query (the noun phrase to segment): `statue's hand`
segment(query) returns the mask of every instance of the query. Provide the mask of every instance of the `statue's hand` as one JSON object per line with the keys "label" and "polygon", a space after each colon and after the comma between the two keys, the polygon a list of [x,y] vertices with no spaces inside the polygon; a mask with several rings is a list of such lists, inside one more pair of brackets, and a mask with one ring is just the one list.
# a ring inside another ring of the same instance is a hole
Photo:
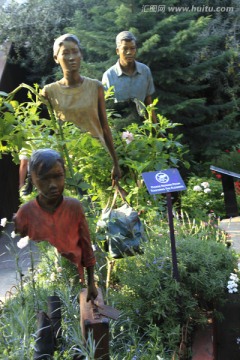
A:
{"label": "statue's hand", "polygon": [[88,285],[87,298],[87,303],[89,300],[93,300],[98,296],[98,292],[96,287],[94,283],[90,285]]}
{"label": "statue's hand", "polygon": [[118,165],[117,166],[115,165],[112,170],[111,175],[112,182],[113,184],[112,183],[113,187],[115,185],[115,181],[119,180],[121,177],[121,171]]}

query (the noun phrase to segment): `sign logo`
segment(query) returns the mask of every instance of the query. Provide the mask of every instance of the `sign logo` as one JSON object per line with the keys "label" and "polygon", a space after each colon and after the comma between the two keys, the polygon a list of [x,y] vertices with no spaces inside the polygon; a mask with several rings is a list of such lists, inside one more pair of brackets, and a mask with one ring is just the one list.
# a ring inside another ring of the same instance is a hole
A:
{"label": "sign logo", "polygon": [[155,175],[155,179],[160,183],[167,183],[169,180],[169,176],[167,174],[160,172]]}
{"label": "sign logo", "polygon": [[166,169],[168,170],[163,170],[159,171],[142,173],[143,178],[146,185],[149,193],[153,195],[160,193],[166,193],[179,191],[186,190],[186,187],[177,169]]}

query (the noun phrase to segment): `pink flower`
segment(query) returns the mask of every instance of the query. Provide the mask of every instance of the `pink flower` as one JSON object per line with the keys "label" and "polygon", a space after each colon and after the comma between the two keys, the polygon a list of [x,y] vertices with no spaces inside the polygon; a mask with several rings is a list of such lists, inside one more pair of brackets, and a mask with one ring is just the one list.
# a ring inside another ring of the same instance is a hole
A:
{"label": "pink flower", "polygon": [[134,135],[128,131],[126,131],[122,133],[122,139],[126,141],[127,144],[131,143],[133,141],[134,137]]}

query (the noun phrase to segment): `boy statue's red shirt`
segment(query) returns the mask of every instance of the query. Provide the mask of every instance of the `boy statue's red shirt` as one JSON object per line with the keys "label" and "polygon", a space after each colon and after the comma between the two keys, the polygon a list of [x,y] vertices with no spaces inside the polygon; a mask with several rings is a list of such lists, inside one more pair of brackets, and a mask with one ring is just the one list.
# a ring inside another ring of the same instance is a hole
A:
{"label": "boy statue's red shirt", "polygon": [[91,244],[89,231],[87,222],[80,202],[76,198],[63,197],[63,200],[53,213],[50,213],[41,208],[36,199],[29,202],[21,206],[14,218],[15,224],[15,231],[23,236],[28,235],[31,240],[39,242],[40,241],[47,241],[55,247],[61,255],[67,258],[77,266],[81,281],[83,281],[83,267],[95,266],[96,261]]}

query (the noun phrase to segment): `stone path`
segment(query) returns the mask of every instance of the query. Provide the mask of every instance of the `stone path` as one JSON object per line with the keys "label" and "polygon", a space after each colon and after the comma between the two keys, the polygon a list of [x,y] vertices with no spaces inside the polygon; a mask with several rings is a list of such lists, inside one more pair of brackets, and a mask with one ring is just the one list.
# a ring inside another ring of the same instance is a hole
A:
{"label": "stone path", "polygon": [[226,219],[222,220],[220,224],[220,228],[225,231],[231,236],[232,246],[235,251],[240,254],[240,217],[233,217],[235,218]]}
{"label": "stone path", "polygon": [[28,270],[31,266],[30,248],[33,253],[35,264],[38,260],[37,248],[32,241],[31,244],[31,249],[29,245],[22,249],[17,248],[17,241],[19,240],[19,236],[13,239],[11,237],[11,233],[13,230],[13,224],[8,224],[3,230],[0,239],[0,301],[4,301],[7,295],[9,297],[9,291],[14,291],[14,288],[12,288],[14,285],[19,284],[20,275],[17,269],[16,257],[18,257],[18,263],[19,269],[24,276],[27,274]]}

